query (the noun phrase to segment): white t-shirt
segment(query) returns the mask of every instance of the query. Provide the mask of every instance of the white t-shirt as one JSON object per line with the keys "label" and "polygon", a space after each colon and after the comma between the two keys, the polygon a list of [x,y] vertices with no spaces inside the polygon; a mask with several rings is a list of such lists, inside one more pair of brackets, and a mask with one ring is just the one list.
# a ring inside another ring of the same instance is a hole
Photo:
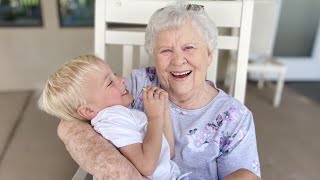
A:
{"label": "white t-shirt", "polygon": [[[99,112],[95,118],[90,121],[95,131],[101,134],[105,138],[113,143],[118,148],[128,145],[138,143],[142,143],[144,138],[147,131],[147,118],[144,112],[139,110],[131,109],[118,105],[116,105],[105,109]],[[169,179],[176,179],[179,177],[180,173],[178,166],[174,162],[170,160],[170,148],[168,143],[163,134],[162,142],[162,146],[160,155],[157,167],[153,175],[148,178],[157,180],[158,179],[164,180]]]}

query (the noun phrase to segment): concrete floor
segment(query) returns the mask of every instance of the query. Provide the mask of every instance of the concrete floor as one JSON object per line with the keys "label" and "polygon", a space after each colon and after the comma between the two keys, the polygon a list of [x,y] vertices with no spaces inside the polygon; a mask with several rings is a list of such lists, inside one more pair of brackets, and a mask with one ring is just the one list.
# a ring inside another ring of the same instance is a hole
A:
{"label": "concrete floor", "polygon": [[[320,158],[318,158],[320,150],[320,144],[318,130],[320,126],[320,104],[302,95],[285,86],[281,107],[277,108],[272,108],[272,102],[274,86],[268,86],[259,91],[253,83],[249,83],[247,90],[247,95],[246,104],[253,112],[255,119],[258,145],[261,164],[262,176],[264,180],[314,180],[319,179],[320,173],[319,168]],[[36,102],[38,97],[35,93],[29,92],[2,92],[0,95],[0,111],[1,115],[0,138],[0,179],[7,180],[58,180],[71,179],[78,166],[72,159],[57,136],[56,129],[59,121],[37,109]]]}

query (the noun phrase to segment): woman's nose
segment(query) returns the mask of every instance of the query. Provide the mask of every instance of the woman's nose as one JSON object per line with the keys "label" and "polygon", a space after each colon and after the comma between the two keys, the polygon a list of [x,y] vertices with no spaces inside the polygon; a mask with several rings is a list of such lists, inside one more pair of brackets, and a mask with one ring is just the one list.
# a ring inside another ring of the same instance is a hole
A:
{"label": "woman's nose", "polygon": [[173,65],[181,65],[185,63],[187,61],[185,57],[184,56],[183,52],[180,50],[176,51],[174,51],[174,55],[172,61],[171,61]]}

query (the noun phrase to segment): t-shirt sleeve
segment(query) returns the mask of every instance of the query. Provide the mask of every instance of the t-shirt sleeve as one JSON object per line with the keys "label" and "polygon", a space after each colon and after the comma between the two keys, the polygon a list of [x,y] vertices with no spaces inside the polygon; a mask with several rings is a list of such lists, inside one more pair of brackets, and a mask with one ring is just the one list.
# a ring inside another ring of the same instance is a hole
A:
{"label": "t-shirt sleeve", "polygon": [[260,167],[257,148],[255,129],[252,113],[249,111],[247,111],[247,114],[242,117],[239,122],[228,122],[228,126],[227,131],[223,132],[220,138],[220,152],[221,154],[219,158],[217,158],[219,179],[241,168],[247,169],[251,171],[260,177]]}
{"label": "t-shirt sleeve", "polygon": [[136,70],[133,70],[133,72],[131,72],[131,74],[127,76],[125,80],[125,85],[126,83],[127,88],[132,95],[133,95],[134,99],[135,99],[137,92],[136,93],[137,86],[136,88],[137,84],[137,77],[135,72],[134,71]]}
{"label": "t-shirt sleeve", "polygon": [[138,143],[142,143],[143,141],[143,135],[144,137],[143,131],[139,130],[136,122],[130,110],[126,108],[119,108],[115,109],[111,109],[104,113],[102,118],[94,124],[94,129],[99,133],[105,138],[110,141],[117,147],[121,147],[132,144]]}
{"label": "t-shirt sleeve", "polygon": [[144,110],[142,100],[142,89],[150,85],[159,86],[158,80],[156,76],[156,72],[155,67],[146,67],[148,68],[143,68],[132,70],[131,74],[127,77],[126,78],[126,84],[127,88],[131,94],[132,94],[134,99],[131,105],[131,108],[136,109],[138,109],[142,111]]}

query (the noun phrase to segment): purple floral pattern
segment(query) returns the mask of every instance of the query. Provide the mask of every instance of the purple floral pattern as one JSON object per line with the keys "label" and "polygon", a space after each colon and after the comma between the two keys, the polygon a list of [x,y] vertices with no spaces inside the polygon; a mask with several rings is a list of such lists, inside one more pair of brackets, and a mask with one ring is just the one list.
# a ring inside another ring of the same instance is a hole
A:
{"label": "purple floral pattern", "polygon": [[149,67],[147,68],[146,69],[146,73],[149,78],[149,79],[151,82],[155,79],[156,71],[155,67]]}
{"label": "purple floral pattern", "polygon": [[260,169],[260,165],[259,161],[255,160],[253,160],[252,165],[252,167],[255,172],[255,173],[259,173]]}
{"label": "purple floral pattern", "polygon": [[208,145],[209,145],[209,142],[207,141],[208,137],[208,134],[203,132],[201,132],[197,133],[197,129],[196,128],[192,130],[189,130],[188,136],[188,147],[191,149],[195,152],[203,152]]}
{"label": "purple floral pattern", "polygon": [[[141,89],[142,90],[138,93],[137,97],[138,98],[131,103],[131,107],[134,107],[136,109],[140,109],[138,110],[144,111],[143,102],[142,104],[143,99],[142,101],[142,96],[143,90]],[[149,67],[145,69],[146,71],[147,76],[147,80],[151,81],[150,82],[145,84],[154,84],[154,82],[153,82],[155,79],[156,75],[156,71],[155,67]]]}
{"label": "purple floral pattern", "polygon": [[227,131],[227,133],[222,132],[223,135],[220,138],[220,152],[223,154],[228,154],[229,150],[224,148],[225,147],[231,144],[231,143],[237,134],[236,133],[232,135],[229,135]]}
{"label": "purple floral pattern", "polygon": [[231,144],[233,140],[237,137],[237,138],[242,139],[246,133],[241,129],[236,133],[232,133],[227,131],[221,131],[221,127],[226,123],[230,123],[239,118],[240,118],[242,113],[244,113],[243,111],[239,111],[239,110],[233,107],[232,107],[228,109],[228,110],[221,113],[216,116],[215,121],[209,122],[202,128],[196,128],[189,130],[187,134],[188,142],[188,147],[194,151],[195,152],[203,152],[207,146],[208,147],[211,144],[218,144],[220,148],[220,152],[223,154],[227,154],[228,152],[228,148],[224,148]]}

